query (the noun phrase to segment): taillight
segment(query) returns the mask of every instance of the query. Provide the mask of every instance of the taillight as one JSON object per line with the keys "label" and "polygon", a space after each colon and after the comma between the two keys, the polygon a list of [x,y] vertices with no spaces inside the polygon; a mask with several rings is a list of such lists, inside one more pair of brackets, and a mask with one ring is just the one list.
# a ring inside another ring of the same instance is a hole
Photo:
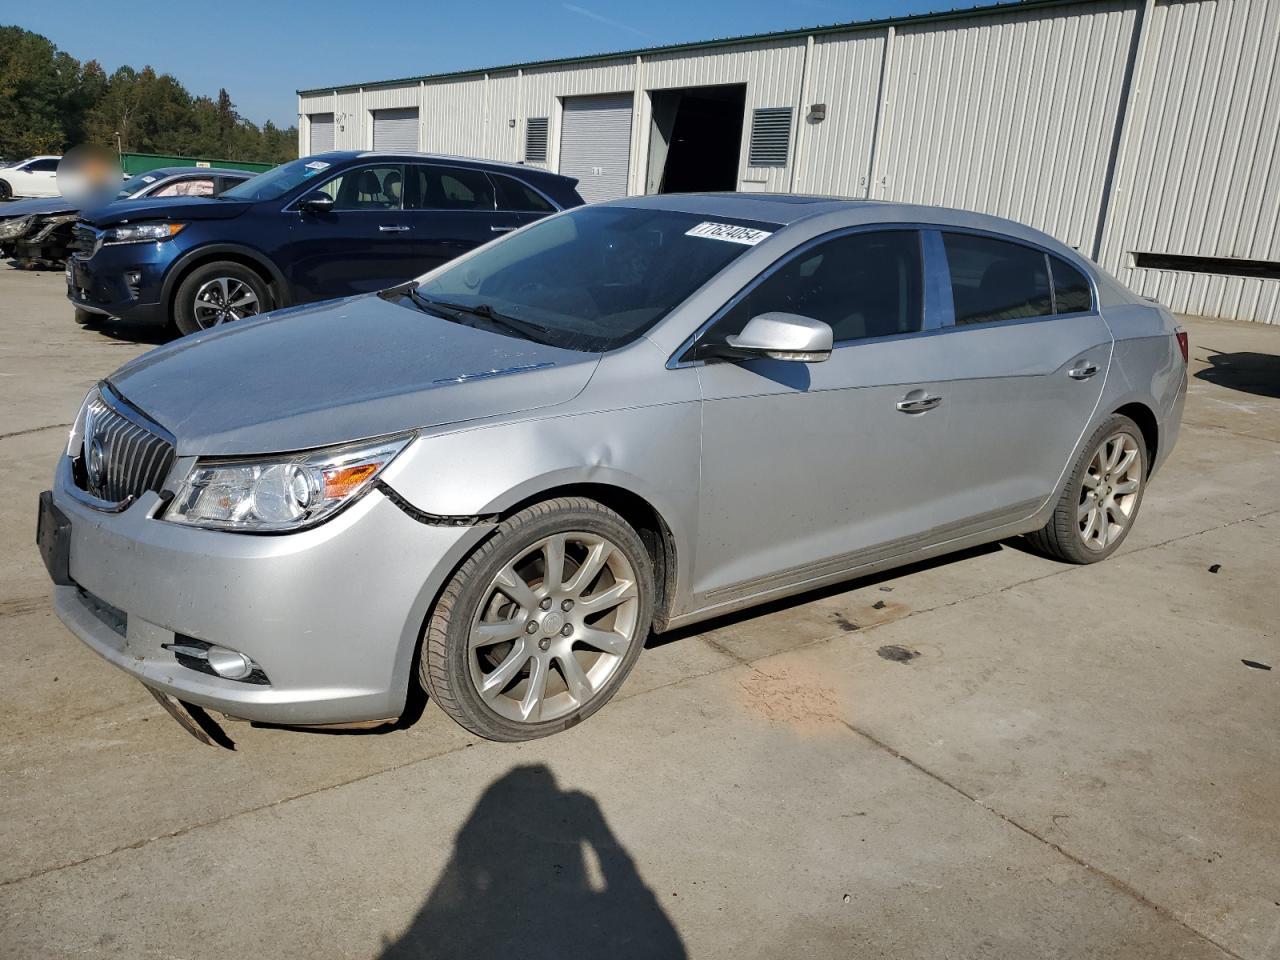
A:
{"label": "taillight", "polygon": [[1186,331],[1182,329],[1175,330],[1175,335],[1185,365],[1189,360],[1189,346],[1188,335]]}

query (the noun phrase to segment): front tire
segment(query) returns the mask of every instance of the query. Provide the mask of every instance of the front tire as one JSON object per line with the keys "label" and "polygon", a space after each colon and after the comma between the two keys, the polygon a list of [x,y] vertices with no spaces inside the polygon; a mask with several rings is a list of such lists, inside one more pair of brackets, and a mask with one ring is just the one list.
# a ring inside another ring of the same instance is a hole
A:
{"label": "front tire", "polygon": [[13,195],[11,186],[6,180],[0,180],[0,201],[7,201],[11,199]]}
{"label": "front tire", "polygon": [[1135,422],[1120,414],[1113,414],[1096,429],[1077,460],[1049,523],[1026,538],[1038,550],[1053,558],[1076,564],[1094,563],[1107,558],[1118,549],[1132,528],[1145,490],[1148,469],[1145,437]]}
{"label": "front tire", "polygon": [[238,262],[222,261],[203,265],[191,272],[178,287],[174,303],[174,320],[181,333],[187,335],[259,314],[270,308],[270,292],[267,283],[252,269]]}
{"label": "front tire", "polygon": [[89,326],[97,324],[105,319],[103,315],[77,307],[74,310],[74,319],[75,323],[81,326]]}
{"label": "front tire", "polygon": [[419,669],[420,680],[431,698],[460,725],[479,736],[498,741],[522,741],[550,735],[574,726],[603,706],[618,690],[640,655],[651,625],[654,591],[652,562],[638,535],[618,514],[594,500],[567,496],[531,506],[509,518],[463,563],[443,592],[427,623]]}

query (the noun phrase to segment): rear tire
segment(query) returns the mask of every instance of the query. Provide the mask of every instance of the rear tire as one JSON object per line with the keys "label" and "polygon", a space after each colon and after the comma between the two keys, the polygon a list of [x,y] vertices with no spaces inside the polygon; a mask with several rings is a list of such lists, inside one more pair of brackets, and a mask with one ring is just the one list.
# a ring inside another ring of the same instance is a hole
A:
{"label": "rear tire", "polygon": [[496,741],[523,741],[561,732],[587,718],[612,698],[638,659],[649,632],[653,607],[654,587],[651,558],[635,531],[616,513],[594,500],[568,496],[533,505],[506,519],[460,567],[443,592],[426,624],[418,675],[430,698],[460,725],[475,734]]}
{"label": "rear tire", "polygon": [[1093,432],[1074,465],[1050,521],[1040,530],[1027,535],[1028,542],[1040,552],[1055,559],[1077,564],[1093,563],[1107,558],[1120,546],[1132,528],[1145,490],[1148,466],[1145,438],[1135,422],[1120,414],[1113,414]]}
{"label": "rear tire", "polygon": [[271,308],[270,290],[267,283],[251,268],[233,261],[218,261],[197,267],[179,285],[174,301],[174,321],[181,333],[187,335],[259,314]]}

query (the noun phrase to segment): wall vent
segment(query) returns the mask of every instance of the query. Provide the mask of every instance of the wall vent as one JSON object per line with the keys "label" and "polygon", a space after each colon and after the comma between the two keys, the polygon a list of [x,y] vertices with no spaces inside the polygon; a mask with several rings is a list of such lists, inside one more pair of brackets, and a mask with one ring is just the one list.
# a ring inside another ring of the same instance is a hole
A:
{"label": "wall vent", "polygon": [[749,166],[782,167],[787,165],[792,119],[792,109],[788,107],[773,108],[758,108],[753,111],[748,160]]}
{"label": "wall vent", "polygon": [[548,118],[544,117],[526,119],[525,152],[524,158],[526,162],[535,163],[543,163],[547,161],[548,153]]}

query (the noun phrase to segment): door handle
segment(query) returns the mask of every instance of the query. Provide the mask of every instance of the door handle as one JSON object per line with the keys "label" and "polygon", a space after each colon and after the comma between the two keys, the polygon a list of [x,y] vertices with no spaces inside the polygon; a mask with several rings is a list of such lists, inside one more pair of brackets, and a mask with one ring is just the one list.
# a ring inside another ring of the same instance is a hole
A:
{"label": "door handle", "polygon": [[934,409],[943,401],[941,396],[924,396],[916,398],[905,398],[896,403],[896,408],[901,412],[912,414]]}
{"label": "door handle", "polygon": [[411,227],[403,225],[380,225],[378,228],[379,232],[392,233],[406,232],[411,230]]}
{"label": "door handle", "polygon": [[1086,361],[1068,371],[1068,375],[1073,379],[1082,381],[1091,378],[1099,372],[1099,368],[1096,364]]}
{"label": "door handle", "polygon": [[512,226],[491,226],[490,228],[491,232],[500,234],[514,231],[518,227]]}

